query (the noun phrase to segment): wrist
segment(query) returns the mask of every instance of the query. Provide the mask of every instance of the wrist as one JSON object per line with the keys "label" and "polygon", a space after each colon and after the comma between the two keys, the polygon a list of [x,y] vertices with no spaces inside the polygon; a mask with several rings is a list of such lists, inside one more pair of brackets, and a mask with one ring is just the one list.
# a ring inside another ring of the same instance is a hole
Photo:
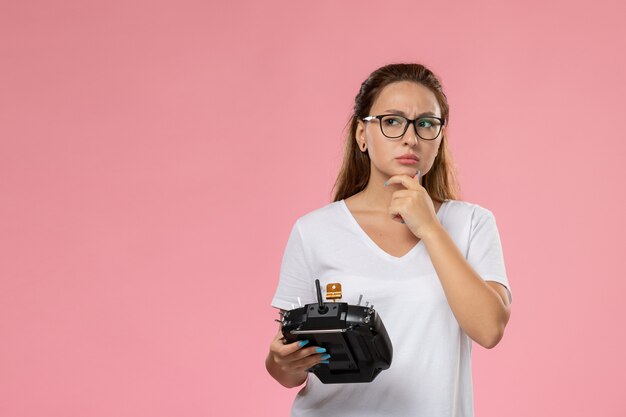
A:
{"label": "wrist", "polygon": [[426,244],[431,241],[436,240],[440,237],[442,233],[446,233],[446,231],[440,223],[437,223],[425,229],[421,234],[421,238],[424,242]]}

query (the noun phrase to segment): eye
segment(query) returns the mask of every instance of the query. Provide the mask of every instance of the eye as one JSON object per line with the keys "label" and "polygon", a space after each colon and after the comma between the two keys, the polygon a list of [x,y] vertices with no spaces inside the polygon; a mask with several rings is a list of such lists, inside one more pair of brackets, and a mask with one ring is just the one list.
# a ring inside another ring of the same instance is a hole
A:
{"label": "eye", "polygon": [[418,126],[422,128],[430,128],[437,127],[441,124],[440,123],[438,119],[428,118],[423,118],[418,120]]}
{"label": "eye", "polygon": [[420,127],[429,128],[433,126],[432,121],[428,119],[421,119],[417,122]]}
{"label": "eye", "polygon": [[391,126],[397,126],[402,125],[403,121],[401,118],[393,116],[388,116],[383,119],[383,121],[386,125]]}

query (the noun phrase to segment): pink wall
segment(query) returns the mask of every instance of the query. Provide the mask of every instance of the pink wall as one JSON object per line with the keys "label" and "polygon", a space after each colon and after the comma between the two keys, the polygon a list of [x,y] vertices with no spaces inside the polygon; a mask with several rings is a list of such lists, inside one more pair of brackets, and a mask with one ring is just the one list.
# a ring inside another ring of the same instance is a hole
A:
{"label": "pink wall", "polygon": [[341,157],[342,131],[360,83],[376,66],[407,60],[426,63],[441,77],[451,105],[450,145],[460,173],[464,199],[488,207],[497,217],[514,297],[512,318],[503,341],[493,350],[474,348],[475,407],[477,416],[626,416],[623,306],[626,287],[620,231],[626,230],[623,177],[626,50],[625,7],[621,1],[418,2],[412,1],[221,2],[212,6],[205,1],[4,1],[0,10],[0,415],[10,417],[71,416],[287,416],[295,390],[283,389],[265,373],[263,361],[276,328],[270,303],[289,231],[296,218],[327,203]]}

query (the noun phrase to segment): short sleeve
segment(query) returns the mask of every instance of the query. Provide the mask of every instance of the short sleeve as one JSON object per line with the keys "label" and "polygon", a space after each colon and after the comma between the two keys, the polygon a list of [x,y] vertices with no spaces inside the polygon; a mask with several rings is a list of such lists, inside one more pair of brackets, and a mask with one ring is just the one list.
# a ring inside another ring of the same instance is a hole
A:
{"label": "short sleeve", "polygon": [[306,259],[306,253],[304,244],[298,221],[297,220],[292,229],[283,255],[279,277],[279,282],[274,296],[271,303],[272,307],[289,310],[298,305],[298,296],[303,300],[307,299],[311,291],[312,274]]}
{"label": "short sleeve", "polygon": [[512,302],[512,294],[506,272],[502,247],[498,229],[496,223],[495,217],[491,211],[484,209],[474,211],[473,215],[467,255],[467,260],[473,268],[481,277],[484,281],[494,281],[499,283],[507,288],[509,295],[509,301]]}

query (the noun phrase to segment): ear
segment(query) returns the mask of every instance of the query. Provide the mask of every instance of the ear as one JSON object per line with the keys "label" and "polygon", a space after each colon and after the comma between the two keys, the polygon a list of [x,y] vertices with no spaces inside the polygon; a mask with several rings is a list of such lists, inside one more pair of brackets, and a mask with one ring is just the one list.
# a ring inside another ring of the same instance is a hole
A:
{"label": "ear", "polygon": [[359,120],[358,119],[355,134],[355,138],[356,138],[359,149],[363,150],[363,146],[367,144],[365,137],[365,127],[363,121]]}

